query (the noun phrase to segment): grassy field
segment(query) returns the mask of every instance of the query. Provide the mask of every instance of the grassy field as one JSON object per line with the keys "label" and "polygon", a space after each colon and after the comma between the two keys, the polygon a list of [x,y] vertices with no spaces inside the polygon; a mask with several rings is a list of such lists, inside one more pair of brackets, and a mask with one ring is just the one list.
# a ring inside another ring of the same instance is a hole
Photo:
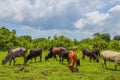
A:
{"label": "grassy field", "polygon": [[[16,58],[16,64],[14,67],[13,63],[10,67],[8,64],[10,63],[5,64],[4,66],[0,65],[0,80],[120,80],[120,66],[118,66],[118,70],[116,72],[114,69],[114,63],[112,63],[108,62],[107,64],[109,69],[106,69],[108,70],[102,68],[101,63],[102,65],[102,61],[101,59],[99,63],[93,62],[89,62],[89,58],[86,58],[86,60],[81,60],[81,51],[78,51],[77,54],[81,61],[81,66],[79,68],[79,72],[77,72],[71,73],[68,67],[67,66],[67,62],[65,59],[64,64],[62,64],[55,60],[54,58],[50,59],[47,61],[44,60],[44,56],[49,52],[45,51],[44,50],[43,55],[42,62],[39,62],[39,56],[37,59],[38,63],[37,61],[36,64],[33,58],[32,63],[30,61],[24,66],[25,70],[24,68],[25,71],[21,71],[20,68],[21,68],[23,63],[23,59],[22,57],[20,58]],[[0,52],[0,61],[2,61],[2,59],[6,56],[7,52]]]}

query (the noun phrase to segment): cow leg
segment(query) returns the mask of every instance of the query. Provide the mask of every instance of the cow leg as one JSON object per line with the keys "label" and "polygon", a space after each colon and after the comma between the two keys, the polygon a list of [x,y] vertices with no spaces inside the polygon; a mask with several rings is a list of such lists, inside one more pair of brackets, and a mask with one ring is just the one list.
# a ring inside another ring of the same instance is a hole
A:
{"label": "cow leg", "polygon": [[64,60],[64,59],[62,56],[62,64]]}
{"label": "cow leg", "polygon": [[15,66],[15,58],[13,58],[14,64]]}
{"label": "cow leg", "polygon": [[82,58],[82,60],[85,59],[85,55],[83,53]]}
{"label": "cow leg", "polygon": [[71,71],[72,73],[73,71],[73,66],[69,66],[69,68]]}
{"label": "cow leg", "polygon": [[107,70],[106,60],[104,58],[103,62],[102,66],[103,64],[103,68],[104,67],[104,65]]}
{"label": "cow leg", "polygon": [[92,58],[93,57],[89,57],[91,63]]}
{"label": "cow leg", "polygon": [[78,71],[78,68],[77,59],[75,63],[76,65],[76,71]]}
{"label": "cow leg", "polygon": [[116,60],[115,63],[115,67],[114,65],[115,69],[116,70],[117,70],[117,66],[118,64]]}
{"label": "cow leg", "polygon": [[57,58],[56,55],[53,55],[53,56],[56,60],[57,62]]}
{"label": "cow leg", "polygon": [[106,59],[104,62],[106,69],[107,69]]}
{"label": "cow leg", "polygon": [[62,62],[61,59],[63,57],[59,56],[60,60],[58,61]]}
{"label": "cow leg", "polygon": [[104,69],[104,61],[103,59],[102,66]]}
{"label": "cow leg", "polygon": [[115,70],[117,70],[117,65],[115,63]]}
{"label": "cow leg", "polygon": [[36,57],[34,57],[35,61],[36,63]]}
{"label": "cow leg", "polygon": [[67,62],[69,63],[69,58],[67,58]]}
{"label": "cow leg", "polygon": [[12,59],[11,59],[9,63],[9,67],[11,65]]}
{"label": "cow leg", "polygon": [[40,63],[42,60],[42,56],[40,54]]}

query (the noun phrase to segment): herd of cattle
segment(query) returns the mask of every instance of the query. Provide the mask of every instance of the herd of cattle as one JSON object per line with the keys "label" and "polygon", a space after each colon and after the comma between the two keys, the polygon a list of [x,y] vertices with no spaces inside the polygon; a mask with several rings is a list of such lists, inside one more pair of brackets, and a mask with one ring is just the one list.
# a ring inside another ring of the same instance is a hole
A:
{"label": "herd of cattle", "polygon": [[[80,60],[78,58],[76,53],[75,53],[77,49],[78,48],[74,48],[71,50],[67,50],[66,48],[62,47],[51,47],[48,54],[45,56],[45,60],[49,60],[48,59],[53,57],[57,59],[56,55],[58,55],[60,59],[59,61],[62,63],[63,63],[64,59],[67,59],[68,65],[69,63],[69,68],[71,71],[72,72],[76,69],[78,72],[78,66],[80,66]],[[97,62],[99,62],[99,60],[102,56],[103,62],[102,66],[107,68],[106,61],[115,62],[115,69],[116,69],[118,64],[120,64],[120,53],[113,51],[103,51],[100,55],[100,51],[98,49],[92,50],[87,49],[83,49],[82,52],[82,59],[85,59],[85,56],[88,56],[90,59],[90,61],[93,60]],[[15,66],[15,58],[17,57],[21,57],[21,55],[24,59],[24,64],[26,64],[30,59],[31,61],[33,57],[34,58],[36,63],[36,57],[39,56],[40,58],[40,62],[42,59],[42,48],[38,48],[36,49],[30,50],[29,54],[26,57],[27,50],[26,48],[20,47],[21,48],[17,48],[9,50],[7,55],[3,61],[2,59],[2,65],[5,65],[9,60],[9,65],[11,65],[11,61],[13,60]],[[74,64],[77,67],[75,68],[74,69]]]}

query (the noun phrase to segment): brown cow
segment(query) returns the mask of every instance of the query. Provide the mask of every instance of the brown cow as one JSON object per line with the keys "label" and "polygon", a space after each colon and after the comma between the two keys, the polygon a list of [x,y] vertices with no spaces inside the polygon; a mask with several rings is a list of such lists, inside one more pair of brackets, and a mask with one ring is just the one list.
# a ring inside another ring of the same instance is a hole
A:
{"label": "brown cow", "polygon": [[[48,59],[53,57],[57,58],[56,57],[57,54],[60,58],[60,62],[64,62],[63,61],[64,58],[68,60],[68,51],[63,47],[51,47],[49,53],[45,56],[45,60],[49,60]],[[61,61],[61,59],[62,59],[62,60]]]}
{"label": "brown cow", "polygon": [[74,65],[76,65],[76,70],[78,70],[78,66],[80,66],[80,61],[77,57],[77,56],[74,51],[75,50],[71,50],[71,52],[70,50],[68,54],[69,60],[69,64],[70,62],[69,67],[72,73],[74,70]]}

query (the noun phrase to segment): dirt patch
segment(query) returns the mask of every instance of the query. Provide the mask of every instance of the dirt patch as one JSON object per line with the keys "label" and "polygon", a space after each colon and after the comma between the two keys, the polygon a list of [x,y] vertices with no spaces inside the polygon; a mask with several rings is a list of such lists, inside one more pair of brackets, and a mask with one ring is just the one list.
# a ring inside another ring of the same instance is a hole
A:
{"label": "dirt patch", "polygon": [[40,73],[44,76],[48,76],[52,74],[53,73],[47,70],[44,71],[43,71]]}

